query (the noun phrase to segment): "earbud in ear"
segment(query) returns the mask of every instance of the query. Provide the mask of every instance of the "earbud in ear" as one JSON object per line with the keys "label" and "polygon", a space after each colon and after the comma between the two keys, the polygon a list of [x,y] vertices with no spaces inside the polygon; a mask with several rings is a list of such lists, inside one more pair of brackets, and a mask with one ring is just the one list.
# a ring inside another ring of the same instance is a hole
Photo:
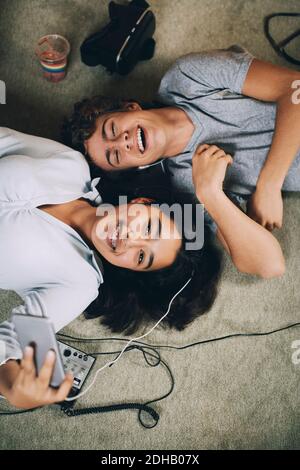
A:
{"label": "earbud in ear", "polygon": [[138,170],[143,170],[148,168],[152,165],[145,165],[144,166],[140,166],[139,165]]}
{"label": "earbud in ear", "polygon": [[160,159],[159,160],[153,163],[146,165],[137,167],[138,170],[141,170],[146,169],[159,164],[162,164],[162,161],[164,160]]}

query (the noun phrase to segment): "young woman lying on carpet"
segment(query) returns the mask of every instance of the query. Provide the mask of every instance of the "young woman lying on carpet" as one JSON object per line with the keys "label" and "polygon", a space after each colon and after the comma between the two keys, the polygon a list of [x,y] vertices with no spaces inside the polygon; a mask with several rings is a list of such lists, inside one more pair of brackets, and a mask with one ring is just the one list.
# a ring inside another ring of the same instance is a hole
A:
{"label": "young woman lying on carpet", "polygon": [[[186,246],[186,233],[171,216],[148,199],[141,198],[119,205],[114,212],[104,204],[96,187],[99,179],[91,180],[89,165],[82,154],[54,141],[27,135],[5,128],[0,129],[0,289],[15,290],[25,302],[12,312],[50,317],[57,332],[79,315],[98,297],[98,315],[102,317],[103,323],[114,331],[131,333],[141,324],[161,318],[174,294],[192,277],[191,281],[174,302],[166,321],[167,325],[181,329],[197,316],[209,310],[214,301],[221,267],[220,254],[207,235],[197,250],[188,250]],[[72,378],[68,376],[57,391],[48,387],[55,359],[48,358],[40,376],[36,377],[32,347],[23,355],[12,321],[6,321],[0,325],[0,393],[17,407],[31,408],[63,400],[72,386]],[[220,186],[227,167],[231,159],[223,153],[207,161],[207,178],[212,188]],[[281,258],[280,248],[273,244],[273,256]],[[198,179],[197,167],[193,178]],[[198,170],[203,170],[201,163]]]}
{"label": "young woman lying on carpet", "polygon": [[[86,153],[94,164],[106,171],[110,171],[150,165],[161,160],[162,167],[169,174],[176,189],[196,196],[205,205],[207,222],[231,257],[237,268],[241,271],[267,277],[284,274],[284,263],[282,258],[273,258],[269,250],[269,236],[266,232],[282,226],[283,212],[282,191],[300,191],[300,111],[299,72],[258,60],[241,47],[233,46],[227,49],[207,51],[188,55],[178,59],[162,79],[154,105],[143,108],[136,102],[98,97],[78,103],[64,130],[65,137],[70,145]],[[199,158],[192,160],[195,153],[206,157],[216,151],[218,146],[233,157],[233,164],[228,167],[222,189],[213,194],[199,168],[199,178],[194,185],[192,175],[192,164],[199,164]],[[238,224],[233,223],[233,216],[244,201],[247,205],[247,214],[240,215]],[[210,148],[202,144],[214,144]],[[273,260],[272,265],[264,260]]]}

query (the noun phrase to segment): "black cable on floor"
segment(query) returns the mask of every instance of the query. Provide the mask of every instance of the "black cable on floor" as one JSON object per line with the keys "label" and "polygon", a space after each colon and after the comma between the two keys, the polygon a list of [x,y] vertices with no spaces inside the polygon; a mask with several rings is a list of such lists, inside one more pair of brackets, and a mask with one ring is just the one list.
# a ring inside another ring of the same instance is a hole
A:
{"label": "black cable on floor", "polygon": [[264,33],[271,46],[275,52],[289,62],[295,65],[300,65],[300,58],[295,58],[286,52],[285,47],[287,47],[291,41],[295,39],[300,36],[300,28],[291,33],[285,38],[278,42],[276,42],[270,32],[270,28],[271,20],[277,17],[300,17],[300,12],[278,12],[280,13],[275,13],[268,15],[264,18]]}
{"label": "black cable on floor", "polygon": [[[300,322],[296,322],[276,329],[265,332],[241,333],[235,333],[222,336],[199,341],[187,344],[182,346],[162,345],[152,344],[139,341],[134,341],[134,344],[138,344],[144,346],[149,346],[156,349],[165,349],[184,350],[195,346],[237,337],[248,337],[267,336],[296,327],[300,326]],[[82,338],[64,334],[58,333],[57,335],[68,340],[72,342],[97,342],[114,341],[127,342],[130,340],[127,338],[117,338],[113,337],[109,338]],[[111,354],[111,352],[103,352],[100,354]]]}
{"label": "black cable on floor", "polygon": [[[100,413],[128,409],[139,409],[138,417],[141,424],[146,428],[153,428],[158,422],[159,418],[159,414],[152,408],[149,405],[162,400],[171,394],[175,385],[175,380],[171,370],[165,361],[163,361],[157,349],[184,350],[196,346],[238,337],[257,337],[270,335],[296,327],[300,326],[300,322],[296,322],[276,329],[265,332],[241,333],[235,333],[187,344],[182,346],[160,345],[151,344],[138,341],[134,341],[125,351],[136,349],[141,351],[147,364],[153,367],[162,363],[168,372],[171,380],[171,386],[168,392],[159,398],[143,403],[127,403],[104,406],[105,407],[93,407],[82,409],[72,409],[69,407],[62,410],[69,416],[73,416],[96,413]],[[128,342],[127,338],[82,338],[64,334],[58,332],[57,336],[64,338],[72,342],[94,342],[113,341]],[[22,410],[14,412],[1,412],[0,415],[12,415],[35,411],[41,407],[29,410]],[[143,411],[154,419],[151,425],[145,423],[142,418]],[[93,355],[108,355],[115,354],[119,355],[121,351],[99,352],[93,353]],[[150,362],[148,356],[156,359],[156,362]]]}
{"label": "black cable on floor", "polygon": [[[141,351],[146,362],[150,367],[155,367],[161,364],[164,366],[168,373],[171,381],[171,386],[167,393],[157,398],[150,400],[145,403],[135,403],[131,402],[125,403],[119,403],[111,405],[85,408],[74,409],[72,406],[75,402],[68,402],[60,405],[62,411],[69,417],[94,414],[99,413],[103,413],[133,409],[138,410],[138,418],[141,425],[145,428],[149,429],[155,427],[159,420],[159,413],[150,406],[152,404],[162,400],[169,396],[173,391],[175,384],[175,380],[171,370],[167,363],[162,359],[158,351],[150,346],[130,345],[125,351],[137,350]],[[18,414],[31,412],[41,408],[40,407],[29,410],[24,410],[9,412],[0,412],[0,416],[16,415]],[[93,356],[99,356],[103,354],[102,352],[95,352]],[[115,352],[103,353],[106,354],[119,354],[120,350]]]}
{"label": "black cable on floor", "polygon": [[[172,393],[175,385],[175,380],[171,370],[167,363],[163,360],[158,352],[153,348],[148,346],[144,347],[137,345],[131,345],[124,351],[128,351],[136,349],[142,352],[145,360],[150,367],[155,367],[161,364],[165,367],[171,380],[171,386],[168,392],[157,398],[144,403],[126,403],[97,407],[93,407],[81,409],[62,408],[65,413],[70,417],[74,416],[91,414],[96,413],[102,413],[114,411],[119,411],[129,409],[139,409],[138,418],[141,425],[148,429],[155,427],[159,420],[159,415],[150,405],[166,398]],[[104,354],[99,352],[92,354],[95,356]],[[108,353],[111,354],[118,354],[121,352],[119,351]],[[152,361],[150,361],[148,356],[152,357]],[[144,411],[144,417],[142,416]]]}

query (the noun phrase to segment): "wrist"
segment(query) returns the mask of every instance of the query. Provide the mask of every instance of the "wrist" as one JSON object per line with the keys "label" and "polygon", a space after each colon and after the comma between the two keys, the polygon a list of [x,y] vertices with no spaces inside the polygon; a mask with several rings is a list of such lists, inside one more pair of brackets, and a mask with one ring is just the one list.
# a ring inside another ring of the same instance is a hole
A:
{"label": "wrist", "polygon": [[208,186],[197,188],[196,193],[196,195],[198,199],[202,204],[206,205],[212,201],[216,198],[222,195],[224,195],[222,188],[218,188],[214,186],[210,186],[206,185]]}
{"label": "wrist", "polygon": [[276,175],[275,173],[271,173],[267,171],[262,170],[260,175],[258,179],[256,187],[260,190],[263,189],[267,189],[271,190],[280,191],[282,187],[284,180],[284,178],[280,175]]}
{"label": "wrist", "polygon": [[207,208],[219,203],[219,200],[225,197],[226,197],[225,194],[222,189],[214,187],[206,187],[196,193],[198,200]]}

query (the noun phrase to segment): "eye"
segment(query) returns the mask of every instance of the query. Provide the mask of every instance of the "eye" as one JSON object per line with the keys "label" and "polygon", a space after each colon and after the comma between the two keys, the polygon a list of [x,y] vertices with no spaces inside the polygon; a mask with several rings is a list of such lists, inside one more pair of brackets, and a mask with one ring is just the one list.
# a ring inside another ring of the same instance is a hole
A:
{"label": "eye", "polygon": [[141,250],[139,254],[138,263],[139,266],[144,260],[145,255],[143,251]]}
{"label": "eye", "polygon": [[118,165],[120,162],[119,155],[119,151],[117,150],[115,150],[115,157]]}
{"label": "eye", "polygon": [[115,130],[115,126],[113,122],[112,125],[112,134],[114,138],[116,135]]}

